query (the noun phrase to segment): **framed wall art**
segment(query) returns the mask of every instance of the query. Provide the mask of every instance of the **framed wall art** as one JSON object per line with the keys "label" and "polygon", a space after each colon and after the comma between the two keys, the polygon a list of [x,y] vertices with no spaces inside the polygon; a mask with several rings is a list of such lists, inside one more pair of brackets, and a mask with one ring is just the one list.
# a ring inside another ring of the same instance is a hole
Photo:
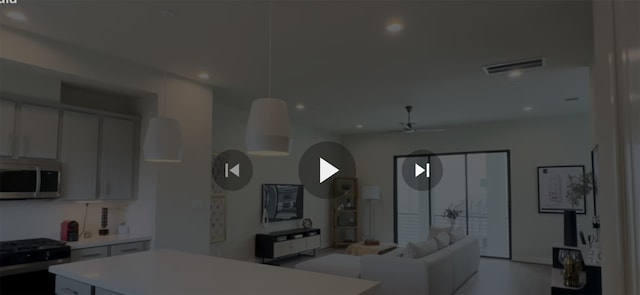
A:
{"label": "framed wall art", "polygon": [[577,196],[570,191],[570,184],[572,179],[575,181],[584,175],[585,171],[583,164],[573,166],[550,166],[538,167],[538,205],[539,213],[562,213],[566,210],[575,210],[577,214],[586,214],[586,196]]}

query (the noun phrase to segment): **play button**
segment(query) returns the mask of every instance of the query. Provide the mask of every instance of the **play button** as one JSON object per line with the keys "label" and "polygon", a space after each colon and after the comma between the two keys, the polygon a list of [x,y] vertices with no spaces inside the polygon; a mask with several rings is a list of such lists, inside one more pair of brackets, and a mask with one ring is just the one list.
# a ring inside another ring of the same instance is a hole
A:
{"label": "play button", "polygon": [[321,142],[312,146],[305,151],[300,159],[298,171],[299,177],[306,190],[313,195],[320,198],[330,198],[332,195],[331,190],[334,179],[341,178],[353,178],[356,174],[355,160],[349,151],[343,146],[334,142]]}
{"label": "play button", "polygon": [[320,158],[319,167],[320,179],[320,183],[322,183],[332,176],[339,172],[340,170],[322,158]]}
{"label": "play button", "polygon": [[246,154],[240,151],[234,150],[228,150],[217,155],[214,159],[212,165],[212,176],[214,183],[222,189],[232,191],[241,189],[249,183],[252,177],[253,171],[252,163]]}

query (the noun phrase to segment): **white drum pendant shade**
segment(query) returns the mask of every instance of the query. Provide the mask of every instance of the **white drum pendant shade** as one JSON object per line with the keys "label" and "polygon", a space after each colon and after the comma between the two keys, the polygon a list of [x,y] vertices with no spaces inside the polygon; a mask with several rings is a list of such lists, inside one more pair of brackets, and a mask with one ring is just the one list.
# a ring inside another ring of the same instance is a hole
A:
{"label": "white drum pendant shade", "polygon": [[245,135],[245,143],[248,154],[264,156],[284,156],[289,155],[291,143],[289,120],[286,102],[280,99],[268,98],[260,98],[253,101],[250,112]]}
{"label": "white drum pendant shade", "polygon": [[145,161],[154,162],[180,162],[182,158],[181,134],[178,122],[174,119],[161,117],[157,118],[151,118],[149,122],[143,145],[143,149]]}

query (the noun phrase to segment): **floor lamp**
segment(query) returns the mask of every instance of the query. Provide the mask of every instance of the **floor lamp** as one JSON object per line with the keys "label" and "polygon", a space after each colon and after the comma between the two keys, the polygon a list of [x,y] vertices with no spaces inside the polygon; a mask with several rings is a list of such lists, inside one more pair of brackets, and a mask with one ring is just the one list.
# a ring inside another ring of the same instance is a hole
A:
{"label": "floor lamp", "polygon": [[364,243],[367,245],[378,245],[379,241],[374,238],[373,231],[373,221],[374,223],[373,214],[373,209],[371,201],[380,199],[380,191],[379,187],[375,186],[366,186],[361,188],[361,198],[364,200],[368,200],[369,206],[369,234],[367,238]]}

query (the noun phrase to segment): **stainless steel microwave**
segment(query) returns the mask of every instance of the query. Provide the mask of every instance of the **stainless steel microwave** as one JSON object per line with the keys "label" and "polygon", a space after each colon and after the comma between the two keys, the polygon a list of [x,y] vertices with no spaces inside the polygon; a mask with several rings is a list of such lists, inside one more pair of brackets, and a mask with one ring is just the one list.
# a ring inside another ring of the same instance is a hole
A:
{"label": "stainless steel microwave", "polygon": [[51,160],[21,159],[14,159],[2,158],[0,161],[0,199],[6,200],[9,199],[39,199],[56,198],[60,197],[61,164],[57,161]]}

